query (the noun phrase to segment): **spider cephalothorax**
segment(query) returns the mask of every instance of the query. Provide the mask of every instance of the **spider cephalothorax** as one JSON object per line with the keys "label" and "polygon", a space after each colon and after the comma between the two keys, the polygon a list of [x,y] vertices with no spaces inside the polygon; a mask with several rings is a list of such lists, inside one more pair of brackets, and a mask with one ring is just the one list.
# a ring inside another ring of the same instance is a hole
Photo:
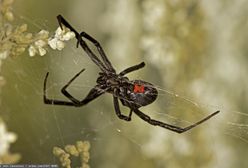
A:
{"label": "spider cephalothorax", "polygon": [[[139,108],[150,104],[155,101],[158,95],[157,89],[150,83],[145,81],[139,80],[129,80],[125,75],[131,72],[135,71],[144,67],[145,63],[144,62],[130,67],[124,70],[117,74],[111,63],[108,59],[106,55],[99,42],[85,32],[78,33],[61,15],[58,15],[57,18],[60,26],[63,30],[63,26],[69,28],[73,33],[74,31],[77,41],[77,47],[80,45],[87,54],[92,61],[99,67],[101,71],[96,81],[96,85],[92,88],[88,94],[83,100],[79,100],[73,97],[66,89],[85,69],[83,69],[74,76],[60,91],[70,100],[68,101],[59,100],[53,99],[48,99],[46,95],[46,85],[49,72],[46,76],[44,82],[44,94],[43,98],[45,104],[59,105],[72,106],[79,107],[85,105],[91,101],[95,99],[101,95],[106,92],[113,95],[113,101],[116,114],[121,120],[131,121],[132,111],[142,119],[150,124],[155,126],[159,126],[170,130],[179,133],[185,132],[209,119],[220,112],[218,111],[214,112],[201,120],[191,125],[184,128],[172,125],[156,120],[152,119],[147,115],[140,111]],[[83,38],[88,40],[95,45],[100,55],[101,59],[95,55],[84,40]],[[130,108],[130,112],[128,116],[122,114],[120,110],[119,105],[118,99],[120,99],[122,105],[126,106]]]}

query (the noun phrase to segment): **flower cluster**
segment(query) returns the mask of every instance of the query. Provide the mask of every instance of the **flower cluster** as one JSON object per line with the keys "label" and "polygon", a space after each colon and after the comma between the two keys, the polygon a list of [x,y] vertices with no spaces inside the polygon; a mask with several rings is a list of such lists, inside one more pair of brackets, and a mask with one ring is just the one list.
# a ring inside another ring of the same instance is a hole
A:
{"label": "flower cluster", "polygon": [[81,168],[88,168],[90,167],[88,164],[90,157],[89,151],[90,147],[90,143],[87,141],[78,141],[77,140],[76,145],[66,145],[64,150],[58,147],[54,147],[53,150],[53,154],[58,157],[60,161],[62,166],[66,168],[71,168],[71,163],[70,156],[79,157],[81,162]]}
{"label": "flower cluster", "polygon": [[49,36],[49,32],[44,30],[42,30],[37,34],[35,39],[38,39],[32,43],[34,44],[31,44],[28,50],[29,52],[29,54],[31,57],[36,55],[37,53],[41,56],[45,55],[47,53],[45,49],[43,48],[46,46],[47,42],[46,41],[48,40],[46,40]]}
{"label": "flower cluster", "polygon": [[[65,47],[64,41],[70,40],[75,37],[74,33],[69,31],[70,30],[65,28],[61,29],[60,26],[56,31],[54,35],[45,30],[42,30],[37,33],[32,33],[28,32],[28,24],[22,24],[18,25],[12,23],[15,19],[12,11],[12,7],[14,0],[0,0],[0,73],[1,71],[1,66],[3,61],[9,57],[15,57],[20,55],[28,49],[29,56],[32,57],[36,55],[42,56],[46,54],[49,48],[61,50]],[[16,134],[7,132],[5,125],[0,118],[0,164],[16,163],[20,158],[20,154],[13,154],[9,153],[10,144],[16,141],[17,137]],[[0,75],[0,88],[4,85],[5,81],[4,77]]]}
{"label": "flower cluster", "polygon": [[48,41],[49,46],[53,49],[56,50],[54,49],[62,50],[65,46],[64,41],[67,41],[75,37],[75,34],[68,29],[69,28],[63,27],[63,29],[60,28],[62,27],[58,27],[53,38],[50,38]]}
{"label": "flower cluster", "polygon": [[[13,57],[18,56],[25,52],[27,48],[28,50],[29,56],[32,57],[36,55],[44,56],[50,48],[56,50],[62,50],[65,46],[64,40],[65,42],[75,37],[75,34],[68,29],[64,27],[61,29],[60,27],[56,30],[54,34],[50,33],[46,30],[42,30],[37,33],[32,33],[28,32],[28,28],[27,24],[15,25],[12,23],[14,20],[14,16],[12,12],[12,5],[15,0],[0,0],[0,58],[0,71],[1,69],[1,65],[4,59],[8,58],[9,56]],[[4,78],[0,75],[0,87],[5,83]]]}
{"label": "flower cluster", "polygon": [[12,12],[12,5],[14,0],[2,0],[0,3],[0,40],[1,38],[0,45],[0,61],[10,56],[17,56],[21,54],[28,48],[28,52],[31,57],[38,55],[42,56],[46,54],[49,48],[61,50],[65,47],[64,41],[67,41],[75,37],[75,34],[66,28],[61,29],[60,27],[56,30],[54,35],[52,34],[50,35],[48,31],[44,30],[39,31],[36,35],[27,31],[28,27],[27,24],[22,24],[18,26],[14,26],[11,22],[14,20],[14,16]]}
{"label": "flower cluster", "polygon": [[20,159],[20,155],[18,154],[10,154],[9,152],[10,144],[16,141],[17,137],[15,133],[7,132],[6,126],[4,122],[0,119],[0,164],[15,163]]}
{"label": "flower cluster", "polygon": [[49,45],[52,49],[56,50],[54,49],[62,50],[65,46],[64,41],[67,41],[75,37],[74,33],[69,31],[69,29],[64,28],[63,30],[59,27],[56,31],[54,36],[50,37],[49,36],[49,32],[45,30],[41,30],[41,31],[34,35],[32,33],[28,33],[27,30],[27,25],[25,24],[21,24],[23,25],[15,27],[14,29],[12,25],[4,25],[4,26],[0,31],[0,35],[1,39],[3,39],[0,43],[0,58],[1,60],[6,58],[9,56],[17,56],[23,53],[28,46],[28,52],[31,57],[36,55],[37,54],[41,56],[45,55],[47,53],[48,47]]}
{"label": "flower cluster", "polygon": [[0,156],[4,155],[9,149],[10,145],[10,143],[11,143],[15,142],[17,137],[16,136],[14,133],[11,133],[7,132],[5,124],[1,121],[0,124]]}
{"label": "flower cluster", "polygon": [[35,54],[39,54],[41,56],[45,55],[47,52],[46,48],[48,44],[52,49],[57,50],[62,50],[65,46],[64,40],[65,41],[67,41],[75,37],[75,34],[72,32],[67,28],[63,27],[63,29],[62,30],[59,26],[55,32],[55,35],[51,37],[49,37],[49,32],[44,30],[41,30],[36,36],[36,38],[37,40],[33,42],[30,46],[28,50],[31,57],[37,55]]}

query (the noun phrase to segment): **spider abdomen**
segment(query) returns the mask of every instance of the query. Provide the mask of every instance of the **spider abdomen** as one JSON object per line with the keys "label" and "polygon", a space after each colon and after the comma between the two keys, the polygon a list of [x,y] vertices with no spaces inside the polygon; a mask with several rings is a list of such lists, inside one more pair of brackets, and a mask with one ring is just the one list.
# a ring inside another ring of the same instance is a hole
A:
{"label": "spider abdomen", "polygon": [[121,99],[122,104],[129,107],[131,106],[135,106],[137,108],[150,104],[154,101],[156,100],[158,93],[157,89],[150,83],[145,81],[139,80],[132,80],[134,81],[130,81],[130,83],[126,91],[120,91],[120,95],[121,95],[128,98],[126,99]]}

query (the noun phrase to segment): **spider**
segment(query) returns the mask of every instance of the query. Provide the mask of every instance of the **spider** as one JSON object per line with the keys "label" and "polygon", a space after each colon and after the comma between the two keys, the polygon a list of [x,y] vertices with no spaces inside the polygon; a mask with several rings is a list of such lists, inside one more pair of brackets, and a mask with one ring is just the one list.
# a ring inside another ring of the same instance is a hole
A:
{"label": "spider", "polygon": [[[181,127],[165,123],[151,118],[147,115],[140,111],[139,108],[150,104],[155,101],[158,95],[158,92],[154,85],[148,82],[141,80],[129,80],[125,75],[132,72],[140,69],[144,67],[145,63],[143,62],[125,69],[119,73],[116,73],[116,71],[107,57],[103,49],[98,41],[91,36],[85,32],[78,33],[61,15],[58,15],[57,18],[59,24],[62,30],[63,29],[63,25],[68,28],[74,33],[77,40],[77,47],[80,45],[87,54],[92,61],[99,67],[101,71],[96,81],[96,85],[90,90],[88,94],[83,100],[79,100],[75,98],[66,90],[69,85],[86,69],[83,69],[74,76],[61,90],[62,94],[70,100],[66,101],[47,98],[46,93],[46,85],[49,72],[47,72],[44,80],[43,99],[45,104],[58,105],[70,106],[79,107],[83,106],[97,98],[103,94],[107,92],[113,95],[113,101],[115,112],[119,119],[127,121],[131,121],[131,119],[133,112],[143,120],[150,124],[154,126],[159,126],[177,133],[182,133],[187,131],[193,128],[209,119],[219,113],[221,111],[217,111],[211,114],[199,121],[193,124],[186,127]],[[129,115],[123,115],[120,110],[118,98],[121,101],[122,105],[128,107],[130,110]],[[86,42],[83,38],[84,38],[90,42],[96,47],[101,59],[95,55],[89,47]]]}

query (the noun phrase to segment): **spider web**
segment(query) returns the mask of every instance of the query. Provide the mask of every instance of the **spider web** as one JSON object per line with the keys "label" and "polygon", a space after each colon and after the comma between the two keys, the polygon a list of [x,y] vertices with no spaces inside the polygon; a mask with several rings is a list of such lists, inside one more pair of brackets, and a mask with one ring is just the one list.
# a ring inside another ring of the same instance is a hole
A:
{"label": "spider web", "polygon": [[[106,94],[84,107],[78,108],[69,107],[44,105],[42,99],[43,80],[47,71],[50,72],[47,85],[49,98],[53,98],[66,100],[59,91],[69,79],[83,68],[87,70],[68,88],[69,92],[79,99],[83,98],[94,85],[98,74],[98,69],[83,52],[81,49],[76,49],[75,45],[75,41],[70,41],[67,45],[66,49],[61,52],[51,50],[47,56],[31,58],[27,56],[6,61],[4,67],[4,73],[8,82],[4,89],[2,100],[3,117],[8,121],[10,129],[18,134],[18,141],[13,146],[13,151],[19,151],[22,155],[22,163],[57,163],[56,158],[52,154],[52,147],[57,146],[63,147],[68,144],[72,144],[79,140],[90,140],[92,148],[91,155],[92,165],[104,167],[114,167],[114,165],[120,165],[125,153],[129,153],[128,149],[133,147],[132,152],[138,155],[141,155],[136,157],[146,163],[151,158],[157,157],[161,159],[161,155],[167,152],[170,148],[165,143],[171,143],[171,138],[175,141],[173,144],[183,144],[181,149],[176,150],[183,152],[187,151],[191,147],[185,139],[185,136],[190,137],[191,131],[185,135],[178,135],[162,128],[151,126],[134,115],[131,122],[120,121],[115,115],[111,95]],[[186,126],[199,120],[209,114],[218,110],[222,111],[218,115],[192,130],[192,134],[203,131],[212,142],[209,147],[218,156],[219,154],[215,148],[220,149],[220,143],[226,143],[234,141],[235,145],[242,144],[238,147],[247,147],[248,143],[248,114],[244,112],[232,110],[225,106],[211,105],[207,102],[194,100],[186,96],[178,95],[174,92],[160,86],[156,86],[159,91],[159,96],[156,102],[146,107],[142,107],[141,111],[158,120],[175,125]],[[33,20],[29,18],[31,14],[24,14],[23,20],[28,22],[36,28],[43,29],[48,27],[48,23],[43,23],[42,20]],[[127,114],[129,109],[122,107],[121,109],[123,113]],[[112,158],[115,158],[113,163],[109,163]],[[230,152],[231,148],[223,150]],[[118,156],[113,152],[118,150]],[[142,74],[142,71],[136,74]],[[109,161],[103,161],[104,158]],[[22,11],[21,14],[26,13]]]}

